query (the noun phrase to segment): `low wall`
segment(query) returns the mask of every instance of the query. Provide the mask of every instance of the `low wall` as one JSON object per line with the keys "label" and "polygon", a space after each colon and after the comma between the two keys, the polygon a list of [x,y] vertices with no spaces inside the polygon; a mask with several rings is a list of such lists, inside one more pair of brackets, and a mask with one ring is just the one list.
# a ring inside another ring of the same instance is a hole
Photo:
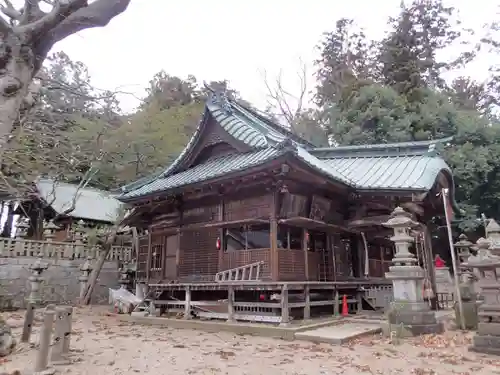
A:
{"label": "low wall", "polygon": [[[42,274],[44,281],[41,287],[42,300],[44,304],[51,303],[65,304],[68,303],[76,303],[79,296],[80,286],[78,279],[82,274],[80,267],[84,260],[52,259],[42,259],[50,266]],[[25,307],[26,303],[26,298],[30,291],[30,284],[28,278],[32,273],[29,268],[37,258],[31,257],[16,257],[14,258],[0,258],[0,299],[5,298],[11,298],[15,307]],[[114,288],[118,287],[118,271],[116,261],[106,261],[102,269],[92,296],[91,303],[96,304],[108,303],[108,288]]]}

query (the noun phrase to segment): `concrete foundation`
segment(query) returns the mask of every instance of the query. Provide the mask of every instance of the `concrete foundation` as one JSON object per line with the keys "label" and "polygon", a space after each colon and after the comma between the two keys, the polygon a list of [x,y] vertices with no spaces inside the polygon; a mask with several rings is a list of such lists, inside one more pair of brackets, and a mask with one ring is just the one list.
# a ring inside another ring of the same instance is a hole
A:
{"label": "concrete foundation", "polygon": [[320,343],[327,343],[336,345],[340,345],[357,338],[363,336],[376,334],[381,332],[381,325],[352,322],[345,322],[347,323],[337,325],[318,328],[295,333],[295,338],[299,340],[305,340]]}

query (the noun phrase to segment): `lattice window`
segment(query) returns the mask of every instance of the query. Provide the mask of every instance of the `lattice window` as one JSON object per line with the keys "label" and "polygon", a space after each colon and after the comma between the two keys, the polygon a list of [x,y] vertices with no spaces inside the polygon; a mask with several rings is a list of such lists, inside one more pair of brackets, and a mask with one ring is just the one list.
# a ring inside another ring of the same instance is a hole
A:
{"label": "lattice window", "polygon": [[160,244],[154,244],[152,246],[151,261],[151,265],[150,269],[153,271],[161,271],[162,267],[163,259],[163,246]]}

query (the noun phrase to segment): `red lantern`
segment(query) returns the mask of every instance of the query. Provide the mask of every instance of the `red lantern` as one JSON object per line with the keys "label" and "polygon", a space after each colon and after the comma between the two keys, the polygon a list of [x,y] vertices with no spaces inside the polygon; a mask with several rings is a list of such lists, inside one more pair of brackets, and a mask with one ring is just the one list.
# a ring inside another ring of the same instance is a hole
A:
{"label": "red lantern", "polygon": [[259,296],[259,300],[261,301],[265,301],[266,297],[264,294],[260,294]]}
{"label": "red lantern", "polygon": [[221,241],[219,236],[216,240],[216,249],[219,250],[221,249]]}

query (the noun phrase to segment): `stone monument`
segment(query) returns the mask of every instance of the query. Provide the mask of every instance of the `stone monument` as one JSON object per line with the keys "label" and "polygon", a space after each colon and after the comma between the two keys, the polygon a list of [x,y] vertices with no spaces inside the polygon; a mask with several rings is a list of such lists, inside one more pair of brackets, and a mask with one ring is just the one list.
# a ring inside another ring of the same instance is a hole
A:
{"label": "stone monument", "polygon": [[500,270],[500,257],[494,255],[487,249],[479,249],[477,256],[471,256],[465,265],[474,269],[479,276],[478,284],[480,288],[483,299],[483,303],[478,306],[478,318],[479,320],[477,333],[473,338],[472,345],[469,350],[482,353],[500,355],[500,275],[498,271]]}
{"label": "stone monument", "polygon": [[391,304],[388,313],[388,321],[382,328],[387,335],[395,329],[401,337],[405,337],[433,333],[442,333],[443,325],[437,322],[435,314],[423,299],[423,283],[425,276],[425,271],[419,266],[416,257],[409,250],[414,238],[409,235],[410,229],[416,225],[410,214],[404,211],[401,207],[397,207],[393,212],[390,219],[382,225],[394,229],[394,235],[390,239],[395,245],[396,250],[392,265],[386,275],[387,279],[392,280],[393,286],[394,300]]}

